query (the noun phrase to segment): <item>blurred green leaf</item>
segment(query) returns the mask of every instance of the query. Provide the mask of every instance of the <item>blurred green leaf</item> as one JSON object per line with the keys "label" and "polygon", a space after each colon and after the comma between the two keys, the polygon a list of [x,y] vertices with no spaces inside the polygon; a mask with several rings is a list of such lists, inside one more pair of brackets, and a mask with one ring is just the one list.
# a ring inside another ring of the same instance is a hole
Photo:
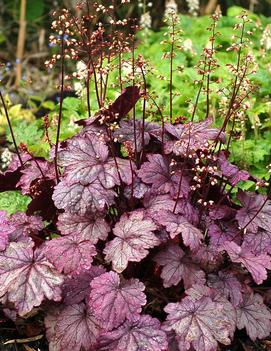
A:
{"label": "blurred green leaf", "polygon": [[27,207],[31,200],[31,198],[27,196],[21,195],[20,191],[5,191],[7,192],[2,192],[0,198],[0,210],[4,210],[8,212],[9,215],[13,214],[18,211],[26,211]]}

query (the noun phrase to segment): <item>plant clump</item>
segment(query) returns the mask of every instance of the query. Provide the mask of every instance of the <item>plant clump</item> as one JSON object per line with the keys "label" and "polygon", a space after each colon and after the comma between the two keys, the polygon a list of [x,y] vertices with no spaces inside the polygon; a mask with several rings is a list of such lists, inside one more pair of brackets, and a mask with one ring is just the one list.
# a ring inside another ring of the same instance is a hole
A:
{"label": "plant clump", "polygon": [[[6,319],[14,320],[43,315],[47,342],[51,351],[120,351],[147,350],[158,351],[181,350],[212,351],[235,342],[239,330],[243,330],[253,342],[269,337],[271,330],[271,315],[265,293],[268,273],[271,268],[271,212],[270,185],[240,169],[229,161],[232,134],[239,115],[244,108],[247,96],[253,91],[250,77],[255,70],[255,63],[247,48],[246,27],[249,21],[246,13],[241,13],[236,29],[239,33],[229,49],[236,52],[236,65],[228,65],[233,75],[231,86],[226,88],[229,104],[223,116],[224,121],[220,128],[213,127],[213,120],[210,112],[212,76],[218,65],[216,58],[216,27],[221,15],[217,11],[211,18],[209,47],[205,48],[197,68],[200,78],[197,83],[198,90],[190,113],[186,117],[173,115],[174,60],[179,44],[179,24],[175,12],[168,19],[171,50],[165,57],[169,62],[169,115],[165,114],[163,108],[157,104],[155,94],[149,91],[147,81],[149,63],[140,55],[135,55],[136,37],[132,34],[137,28],[133,21],[116,19],[113,6],[92,5],[88,2],[77,5],[84,14],[78,19],[66,10],[56,16],[52,26],[59,38],[52,36],[51,41],[60,45],[60,52],[45,64],[50,67],[60,63],[61,80],[56,139],[52,141],[48,131],[47,140],[51,147],[50,158],[37,157],[24,145],[15,144],[17,152],[6,172],[0,174],[0,191],[18,190],[31,199],[26,211],[9,215],[2,210],[0,214],[0,295],[1,309]],[[77,122],[82,127],[75,135],[60,142],[60,133],[63,110],[63,94],[72,76],[66,72],[68,59],[82,61],[80,79],[84,85],[87,110],[86,118]],[[115,83],[116,99],[109,101],[107,94],[112,70],[119,72]],[[206,98],[206,109],[199,121],[195,121],[199,97],[202,93]],[[155,122],[148,120],[148,105],[152,106],[161,121]],[[238,185],[249,180],[255,184],[254,191],[244,191]],[[123,79],[122,67],[126,62],[131,69],[127,79]],[[129,28],[130,34],[125,38],[123,28]]]}

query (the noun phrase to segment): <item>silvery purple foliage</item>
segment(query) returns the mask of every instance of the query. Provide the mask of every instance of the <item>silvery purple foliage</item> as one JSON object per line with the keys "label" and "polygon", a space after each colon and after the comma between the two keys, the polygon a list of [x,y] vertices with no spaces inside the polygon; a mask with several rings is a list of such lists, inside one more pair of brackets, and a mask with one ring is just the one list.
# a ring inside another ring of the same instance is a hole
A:
{"label": "silvery purple foliage", "polygon": [[[240,328],[253,340],[264,338],[271,334],[271,316],[267,300],[262,299],[261,284],[266,282],[271,265],[271,202],[266,196],[255,192],[242,192],[238,187],[239,182],[250,178],[249,174],[229,162],[229,154],[223,151],[224,133],[212,127],[210,118],[196,123],[159,124],[123,119],[141,95],[138,87],[128,87],[113,104],[93,117],[82,122],[84,127],[78,134],[59,145],[58,164],[60,172],[59,179],[55,178],[53,163],[39,158],[37,162],[23,154],[24,169],[15,159],[6,174],[1,174],[1,181],[12,174],[12,180],[0,188],[6,190],[16,186],[22,193],[31,196],[31,202],[26,213],[19,212],[10,216],[0,211],[0,301],[6,314],[15,320],[17,315],[26,317],[37,306],[45,312],[46,334],[50,351],[146,351],[189,351],[216,351],[219,344],[229,345]],[[216,142],[221,142],[221,152],[213,147]]]}
{"label": "silvery purple foliage", "polygon": [[121,325],[126,320],[132,320],[135,316],[140,314],[142,308],[146,303],[146,297],[144,293],[145,287],[138,279],[121,280],[118,274],[114,272],[109,272],[100,275],[92,280],[90,284],[91,288],[89,303],[97,319],[101,321],[103,326],[107,330],[111,330]]}

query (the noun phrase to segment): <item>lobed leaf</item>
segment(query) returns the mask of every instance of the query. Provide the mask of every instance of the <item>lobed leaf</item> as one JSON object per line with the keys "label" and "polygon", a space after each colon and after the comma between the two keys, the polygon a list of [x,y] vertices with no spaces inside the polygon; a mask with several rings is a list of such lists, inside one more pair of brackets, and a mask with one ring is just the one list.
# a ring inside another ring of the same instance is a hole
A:
{"label": "lobed leaf", "polygon": [[141,260],[148,255],[148,249],[152,248],[160,244],[160,240],[153,233],[157,228],[154,222],[150,219],[145,218],[143,211],[135,211],[128,214],[123,214],[121,217],[119,222],[114,226],[113,233],[115,234],[116,238],[106,244],[104,251],[105,257],[107,261],[112,262],[112,267],[116,272],[121,273],[127,266],[129,261],[136,262],[142,261]]}
{"label": "lobed leaf", "polygon": [[159,265],[163,266],[161,274],[161,278],[163,279],[163,285],[167,288],[171,286],[176,285],[183,279],[185,289],[189,287],[196,283],[201,284],[205,284],[205,273],[198,267],[185,255],[183,251],[179,246],[174,244],[170,244],[170,245],[156,255],[154,259]]}
{"label": "lobed leaf", "polygon": [[94,257],[96,255],[96,251],[95,247],[90,240],[83,239],[76,235],[72,235],[53,239],[46,243],[44,250],[45,255],[50,262],[54,265],[58,272],[66,274],[73,274],[80,271],[84,269],[90,268]]}
{"label": "lobed leaf", "polygon": [[160,327],[160,323],[158,320],[147,315],[140,315],[142,316],[134,317],[131,321],[127,321],[116,329],[112,331],[101,334],[100,338],[100,342],[99,346],[98,351],[145,351],[145,350],[152,351],[167,351],[167,338],[166,334]]}
{"label": "lobed leaf", "polygon": [[108,330],[111,330],[115,327],[117,327],[127,319],[131,320],[140,313],[142,308],[146,303],[146,297],[144,293],[145,287],[138,279],[121,280],[118,274],[114,272],[109,272],[100,275],[92,280],[90,284],[91,286],[91,290],[89,304],[94,312],[95,316],[100,320],[103,327]]}
{"label": "lobed leaf", "polygon": [[42,251],[38,250],[33,251],[33,245],[26,243],[20,243],[11,242],[6,250],[0,253],[0,296],[7,294],[8,300],[14,303],[20,315],[23,315],[31,311],[33,307],[39,306],[45,297],[50,300],[59,301],[61,298],[61,291],[60,287],[63,282],[63,277],[56,271],[54,267],[45,257]]}
{"label": "lobed leaf", "polygon": [[251,274],[254,280],[257,284],[261,284],[265,280],[267,279],[267,269],[271,269],[271,257],[264,253],[259,255],[256,255],[247,248],[242,246],[242,247],[238,246],[235,242],[226,242],[223,247],[227,251],[233,263],[234,262],[243,264],[246,268]]}

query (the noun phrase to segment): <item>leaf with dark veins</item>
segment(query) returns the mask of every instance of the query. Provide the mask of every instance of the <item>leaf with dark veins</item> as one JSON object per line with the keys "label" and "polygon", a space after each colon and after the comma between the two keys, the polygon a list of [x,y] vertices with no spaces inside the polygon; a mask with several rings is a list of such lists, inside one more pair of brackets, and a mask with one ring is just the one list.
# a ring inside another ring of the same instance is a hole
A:
{"label": "leaf with dark veins", "polygon": [[174,172],[171,168],[169,160],[165,157],[159,154],[147,154],[148,162],[143,163],[143,164],[138,172],[138,176],[147,184],[151,184],[153,189],[158,193],[162,194],[165,193],[171,193],[172,196],[175,196],[178,192],[178,188],[181,177],[182,182],[181,185],[181,190],[179,196],[187,196],[189,191],[189,183],[186,177],[179,172],[178,171]]}
{"label": "leaf with dark veins", "polygon": [[185,245],[190,247],[192,250],[197,249],[200,245],[204,237],[201,231],[197,228],[191,224],[181,215],[175,214],[170,211],[158,211],[155,217],[158,223],[164,226],[169,233],[171,238],[174,239],[177,235],[181,234],[183,241]]}
{"label": "leaf with dark veins", "polygon": [[44,250],[45,255],[52,264],[53,264],[59,273],[63,272],[66,274],[74,274],[84,269],[90,268],[94,257],[97,253],[95,247],[90,240],[82,239],[76,235],[71,235],[69,236],[61,237],[53,239],[46,243]]}
{"label": "leaf with dark veins", "polygon": [[95,245],[99,240],[106,240],[109,232],[110,232],[110,228],[104,218],[100,217],[91,213],[87,213],[83,216],[75,214],[71,214],[67,212],[59,215],[57,225],[59,229],[63,235],[70,235],[75,234],[79,236],[83,239],[88,240]]}
{"label": "leaf with dark veins", "polygon": [[[77,182],[84,181],[85,184],[93,182],[98,178],[101,171],[108,158],[109,151],[107,145],[103,142],[94,134],[86,134],[83,136],[75,137],[69,140],[66,148],[62,149],[58,154],[58,162],[60,166],[65,167],[65,172],[67,175],[68,182]],[[114,186],[114,182],[111,177],[105,185],[105,187],[110,187]]]}
{"label": "leaf with dark veins", "polygon": [[267,231],[271,232],[271,201],[266,199],[266,196],[259,194],[255,194],[251,192],[247,192],[239,191],[238,198],[244,207],[237,211],[236,218],[238,221],[240,227],[243,228],[245,227],[252,232],[256,233],[259,227]]}
{"label": "leaf with dark veins", "polygon": [[247,248],[242,246],[238,246],[235,242],[225,242],[223,247],[227,252],[232,262],[241,263],[251,274],[254,280],[257,284],[261,284],[265,280],[267,279],[267,269],[271,269],[271,257],[265,253],[258,255],[256,255]]}
{"label": "leaf with dark veins", "polygon": [[47,330],[47,336],[49,343],[50,350],[57,351],[79,351],[83,349],[89,351],[93,351],[97,350],[97,340],[101,330],[99,323],[93,315],[89,308],[83,303],[78,304],[74,304],[70,306],[66,306],[59,311],[59,313],[53,314],[49,314],[45,319],[45,323]]}
{"label": "leaf with dark veins", "polygon": [[15,228],[10,221],[5,211],[0,211],[0,251],[4,251],[5,250],[9,240],[9,235]]}
{"label": "leaf with dark veins", "polygon": [[141,261],[148,253],[148,249],[152,248],[160,244],[160,240],[153,233],[157,228],[154,222],[150,219],[145,218],[143,211],[135,211],[128,214],[123,214],[113,230],[114,235],[117,237],[108,242],[104,250],[105,258],[108,262],[112,262],[112,267],[116,272],[121,273],[127,266],[130,261],[135,262]]}
{"label": "leaf with dark veins", "polygon": [[247,248],[256,255],[259,255],[265,253],[271,254],[271,231],[267,231],[262,229],[260,229],[255,233],[247,232],[244,237],[243,245],[242,246]]}
{"label": "leaf with dark veins", "polygon": [[162,277],[164,287],[167,288],[171,286],[176,285],[183,279],[185,289],[189,288],[196,283],[201,284],[205,284],[205,273],[188,258],[183,251],[179,246],[174,244],[170,244],[170,245],[156,255],[154,259],[155,262],[162,266],[161,279]]}
{"label": "leaf with dark veins", "polygon": [[[59,164],[65,168],[65,172],[66,178],[69,183],[78,183],[87,184],[98,181],[106,188],[111,188],[116,185],[120,185],[120,176],[122,181],[126,183],[131,183],[131,171],[129,161],[124,159],[117,159],[109,158],[109,151],[107,145],[94,134],[87,134],[87,133],[82,136],[70,139],[66,149],[60,150],[58,158]],[[117,170],[115,162],[119,165]],[[120,175],[118,173],[119,170]]]}
{"label": "leaf with dark veins", "polygon": [[[134,130],[134,123],[132,120],[126,121],[122,120],[120,123],[120,127],[114,133],[114,138],[117,138],[120,143],[127,142],[131,142],[131,145],[133,152],[135,148],[134,137],[136,134],[136,144],[137,152],[141,151],[143,146],[142,133],[143,126],[142,121],[136,120],[135,123],[135,133]],[[146,122],[144,124],[144,144],[145,146],[149,144],[152,135],[161,134],[161,128],[158,124]]]}
{"label": "leaf with dark veins", "polygon": [[33,247],[28,243],[13,243],[15,242],[9,244],[8,248],[4,252],[0,252],[0,297],[8,293],[8,300],[14,303],[20,315],[23,315],[31,311],[33,307],[39,306],[45,297],[50,300],[59,301],[61,298],[61,291],[60,287],[63,282],[63,277],[56,270],[52,264],[48,261],[40,250],[33,251]]}
{"label": "leaf with dark veins", "polygon": [[218,158],[218,165],[219,165],[223,175],[224,176],[228,178],[231,185],[234,186],[241,181],[245,181],[249,179],[250,177],[250,173],[244,170],[239,170],[239,168],[235,165],[231,164],[227,159],[225,153],[221,152],[220,151]]}
{"label": "leaf with dark veins", "polygon": [[164,325],[164,329],[169,331],[174,329],[182,345],[184,350],[189,350],[192,346],[195,350],[208,351],[217,351],[218,341],[224,345],[229,345],[231,342],[230,337],[231,325],[229,325],[229,321],[224,314],[223,305],[219,303],[213,302],[211,298],[207,297],[203,297],[196,301],[189,296],[187,296],[177,303],[169,303],[164,309],[166,313],[168,313],[167,319]]}
{"label": "leaf with dark veins", "polygon": [[124,193],[126,197],[126,198],[130,199],[133,197],[135,197],[137,199],[142,199],[147,191],[149,190],[149,186],[148,186],[142,182],[141,183],[140,177],[139,179],[136,175],[133,180],[133,183],[125,187]]}
{"label": "leaf with dark veins", "polygon": [[225,321],[225,325],[227,325],[228,330],[231,337],[233,337],[236,329],[236,309],[221,292],[215,289],[200,284],[196,284],[189,289],[184,292],[195,301],[197,301],[203,297],[207,297],[211,299],[214,303],[218,303],[222,307],[221,312],[221,316]]}
{"label": "leaf with dark veins", "polygon": [[209,141],[217,139],[225,143],[225,133],[221,133],[219,136],[219,129],[209,128],[213,121],[211,118],[207,118],[206,120],[201,122],[195,123],[178,124],[178,125],[165,124],[165,130],[176,140],[166,141],[165,146],[165,150],[167,154],[172,152],[177,155],[182,155],[186,154],[191,151],[195,151],[199,149],[205,148]]}
{"label": "leaf with dark veins", "polygon": [[54,164],[44,160],[41,160],[37,159],[36,162],[34,160],[28,161],[24,168],[21,170],[22,175],[18,183],[17,182],[17,187],[21,187],[22,191],[22,194],[30,194],[31,192],[31,183],[36,180],[44,178],[51,179],[55,179],[55,173]]}
{"label": "leaf with dark veins", "polygon": [[98,212],[104,211],[105,207],[113,204],[116,193],[112,190],[105,189],[99,182],[95,182],[87,185],[83,185],[79,183],[77,183],[70,185],[66,180],[62,180],[55,188],[54,193],[52,197],[57,208],[64,209],[72,214],[83,216],[89,212]]}
{"label": "leaf with dark veins", "polygon": [[223,250],[223,245],[226,241],[230,241],[232,240],[238,243],[239,243],[242,239],[237,226],[235,223],[231,223],[224,221],[220,220],[219,225],[217,224],[213,224],[209,225],[208,230],[208,234],[210,238],[210,244],[214,247],[219,251]]}
{"label": "leaf with dark veins", "polygon": [[263,302],[263,298],[258,294],[254,294],[252,293],[243,295],[243,301],[237,308],[237,328],[240,329],[246,328],[247,333],[254,342],[257,338],[262,339],[271,335],[271,314],[268,308]]}
{"label": "leaf with dark veins", "polygon": [[208,277],[208,285],[214,288],[228,298],[229,296],[233,305],[235,306],[239,305],[242,300],[242,286],[238,279],[236,278],[232,272],[223,271],[219,271],[217,275],[215,274],[209,274]]}
{"label": "leaf with dark veins", "polygon": [[111,330],[123,323],[126,319],[133,320],[134,316],[139,315],[144,305],[146,304],[146,297],[144,293],[145,287],[138,279],[120,280],[119,274],[112,272],[105,273],[93,279],[90,284],[91,290],[89,304],[93,311],[97,319],[101,321],[101,325],[107,330]]}
{"label": "leaf with dark veins", "polygon": [[43,222],[41,217],[37,216],[29,216],[27,215],[23,212],[15,212],[10,218],[10,224],[13,226],[14,230],[10,231],[9,236],[9,241],[12,242],[25,242],[29,241],[29,237],[33,235],[38,235],[39,231],[41,231],[44,227]]}
{"label": "leaf with dark veins", "polygon": [[134,317],[131,321],[127,321],[116,329],[110,332],[102,333],[100,337],[100,341],[98,351],[166,351],[168,346],[166,333],[162,330],[161,331],[160,322],[156,318],[152,318],[148,315],[142,315],[138,317]]}
{"label": "leaf with dark veins", "polygon": [[89,269],[83,270],[78,274],[71,277],[67,277],[64,283],[62,288],[64,300],[64,303],[68,305],[76,304],[89,299],[90,291],[91,291],[90,282],[95,278],[106,272],[102,266],[93,266]]}

